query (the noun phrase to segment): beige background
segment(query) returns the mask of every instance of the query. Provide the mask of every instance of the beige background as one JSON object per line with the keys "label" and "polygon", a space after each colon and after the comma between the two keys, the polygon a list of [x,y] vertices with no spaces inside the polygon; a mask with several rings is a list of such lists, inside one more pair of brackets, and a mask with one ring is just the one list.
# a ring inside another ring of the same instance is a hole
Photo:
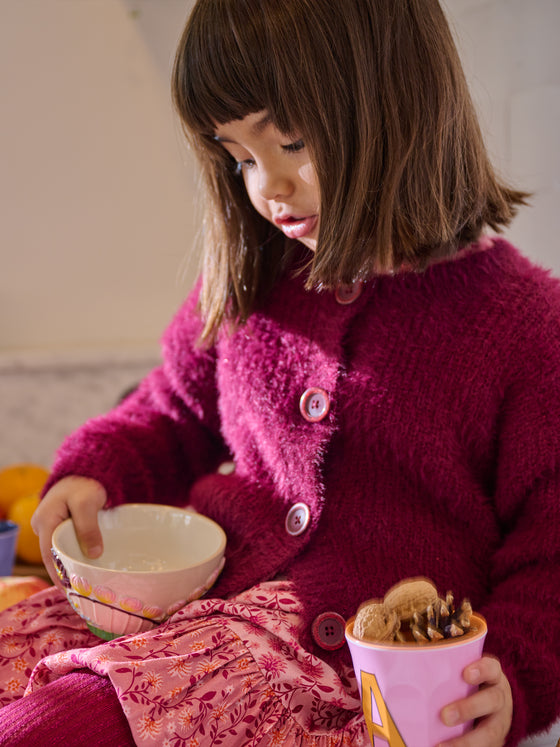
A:
{"label": "beige background", "polygon": [[162,329],[188,288],[197,263],[184,265],[184,257],[191,253],[195,233],[193,205],[195,193],[194,174],[172,114],[169,91],[169,73],[173,51],[190,3],[167,0],[124,2],[117,0],[0,0],[0,82],[2,114],[0,128],[0,253],[0,351],[66,351],[72,349],[153,348]]}
{"label": "beige background", "polygon": [[[196,181],[171,109],[168,79],[174,47],[191,4],[188,0],[0,0],[0,88],[2,92],[0,136],[0,352],[135,349],[154,349],[161,330],[191,284],[196,271]],[[560,26],[559,0],[446,0],[492,153],[503,174],[538,191],[533,210],[524,210],[510,234],[532,257],[560,272],[557,244],[560,207],[560,46],[555,42]]]}

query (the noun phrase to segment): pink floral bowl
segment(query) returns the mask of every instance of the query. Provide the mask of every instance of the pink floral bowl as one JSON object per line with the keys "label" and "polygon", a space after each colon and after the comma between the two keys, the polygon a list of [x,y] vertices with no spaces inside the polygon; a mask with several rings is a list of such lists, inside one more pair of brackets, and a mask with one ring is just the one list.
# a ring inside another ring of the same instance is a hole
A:
{"label": "pink floral bowl", "polygon": [[123,635],[139,633],[153,628],[190,602],[204,594],[214,583],[223,568],[226,536],[222,528],[212,520],[191,510],[153,504],[127,504],[99,512],[98,518],[104,545],[103,555],[96,559],[89,559],[81,552],[71,519],[64,521],[55,529],[52,539],[52,552],[57,573],[70,603],[94,633],[108,640]]}

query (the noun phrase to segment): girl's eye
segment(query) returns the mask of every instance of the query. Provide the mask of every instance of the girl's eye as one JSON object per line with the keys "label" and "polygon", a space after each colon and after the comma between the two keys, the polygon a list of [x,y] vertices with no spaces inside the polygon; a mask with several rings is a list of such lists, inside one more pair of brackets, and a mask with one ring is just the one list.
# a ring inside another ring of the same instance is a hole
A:
{"label": "girl's eye", "polygon": [[[256,163],[255,159],[251,158],[235,161],[234,166],[235,173],[239,175],[255,167]],[[303,139],[298,140],[281,146],[282,150],[287,153],[295,153],[299,152],[305,148],[305,145]]]}
{"label": "girl's eye", "polygon": [[284,151],[289,152],[295,153],[300,151],[304,149],[305,145],[303,140],[300,139],[292,143],[282,146]]}
{"label": "girl's eye", "polygon": [[255,165],[255,161],[252,159],[243,159],[245,160],[235,162],[235,173],[240,174],[245,171],[251,168]]}

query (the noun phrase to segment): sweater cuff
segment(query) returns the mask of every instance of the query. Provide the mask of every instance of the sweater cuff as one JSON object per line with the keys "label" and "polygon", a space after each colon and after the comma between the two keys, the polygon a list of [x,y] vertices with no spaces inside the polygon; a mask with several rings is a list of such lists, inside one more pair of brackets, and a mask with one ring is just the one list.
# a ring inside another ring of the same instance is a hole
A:
{"label": "sweater cuff", "polygon": [[95,480],[103,485],[107,493],[107,507],[119,505],[126,501],[124,485],[126,481],[117,479],[122,472],[115,463],[116,461],[110,450],[98,445],[95,450],[95,458],[92,459],[91,445],[87,451],[80,453],[80,448],[61,449],[53,465],[50,475],[43,488],[41,494],[41,500],[55,484],[66,477],[72,476],[88,478]]}

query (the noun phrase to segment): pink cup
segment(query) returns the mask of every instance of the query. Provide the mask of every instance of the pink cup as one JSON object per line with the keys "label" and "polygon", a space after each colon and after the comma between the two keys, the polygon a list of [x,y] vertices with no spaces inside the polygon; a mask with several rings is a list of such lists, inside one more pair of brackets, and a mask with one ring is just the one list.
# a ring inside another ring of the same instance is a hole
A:
{"label": "pink cup", "polygon": [[471,634],[451,640],[426,644],[404,643],[377,643],[359,640],[353,636],[354,617],[347,622],[346,635],[359,685],[365,720],[373,747],[434,747],[441,742],[463,734],[472,727],[472,723],[451,727],[444,726],[439,714],[444,706],[473,692],[476,688],[469,685],[462,678],[463,668],[481,658],[487,627],[483,616],[473,614]]}

